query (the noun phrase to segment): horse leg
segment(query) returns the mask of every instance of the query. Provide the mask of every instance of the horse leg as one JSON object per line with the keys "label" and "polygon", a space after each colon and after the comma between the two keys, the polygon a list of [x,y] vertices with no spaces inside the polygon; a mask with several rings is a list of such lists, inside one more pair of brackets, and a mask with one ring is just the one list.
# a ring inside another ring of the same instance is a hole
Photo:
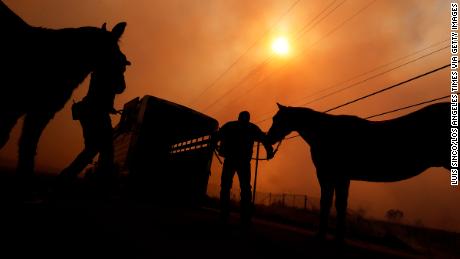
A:
{"label": "horse leg", "polygon": [[19,141],[19,155],[17,169],[17,175],[24,180],[29,179],[33,176],[34,164],[34,160],[38,143],[40,137],[42,132],[50,120],[54,117],[54,113],[28,113],[25,118],[22,132],[21,137]]}
{"label": "horse leg", "polygon": [[349,190],[349,186],[350,182],[349,180],[344,180],[337,183],[336,184],[335,189],[336,197],[335,204],[337,215],[336,236],[336,240],[341,241],[343,241],[345,234],[346,215]]}
{"label": "horse leg", "polygon": [[17,121],[21,116],[23,114],[20,112],[0,112],[0,149],[2,149],[8,141],[9,139],[10,133]]}
{"label": "horse leg", "polygon": [[321,192],[320,205],[320,223],[318,237],[323,239],[325,238],[328,226],[328,222],[330,211],[330,209],[332,205],[334,190],[333,185],[328,181],[320,181]]}

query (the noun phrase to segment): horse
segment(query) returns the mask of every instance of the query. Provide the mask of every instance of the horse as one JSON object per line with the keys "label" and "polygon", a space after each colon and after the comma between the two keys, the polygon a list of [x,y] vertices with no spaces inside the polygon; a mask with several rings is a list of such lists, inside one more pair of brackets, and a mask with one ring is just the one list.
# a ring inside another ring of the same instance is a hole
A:
{"label": "horse", "polygon": [[124,32],[126,26],[126,22],[121,22],[114,26],[111,31],[107,30],[105,22],[101,28],[89,27],[54,29],[36,27],[29,25],[0,1],[0,21],[3,35],[0,44],[0,48],[3,64],[0,70],[1,93],[0,98],[0,150],[7,143],[11,131],[19,118],[24,116],[24,122],[19,143],[18,162],[16,170],[19,177],[29,179],[33,176],[35,155],[38,142],[42,132],[46,126],[58,111],[62,109],[71,96],[73,92],[91,72],[98,74],[99,80],[95,87],[113,87],[117,89],[125,89],[124,71],[130,63],[120,49],[118,42]]}
{"label": "horse", "polygon": [[443,167],[448,169],[450,165],[450,103],[437,103],[425,107],[412,113],[393,119],[382,121],[371,121],[354,116],[346,115],[332,115],[301,107],[289,107],[278,104],[279,111],[274,115],[272,124],[266,136],[272,144],[280,141],[295,130],[310,145],[311,155],[316,171],[321,190],[320,209],[320,222],[318,237],[324,239],[328,228],[328,219],[333,200],[334,190],[336,197],[335,204],[337,215],[336,239],[343,242],[345,231],[345,221],[350,181],[353,180],[375,182],[393,182],[408,179],[418,175],[430,167]]}

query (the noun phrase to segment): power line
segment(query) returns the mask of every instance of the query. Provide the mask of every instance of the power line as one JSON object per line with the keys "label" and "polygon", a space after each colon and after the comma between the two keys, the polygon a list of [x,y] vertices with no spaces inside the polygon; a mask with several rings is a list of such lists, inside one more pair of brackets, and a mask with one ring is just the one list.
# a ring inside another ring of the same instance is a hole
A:
{"label": "power line", "polygon": [[[343,84],[351,81],[355,79],[371,73],[380,69],[387,66],[417,54],[426,50],[441,43],[448,41],[448,39],[432,44],[424,48],[411,53],[402,57],[396,59],[385,64],[376,67],[370,70],[340,82],[336,83],[329,87],[327,87],[316,92],[311,94],[305,98],[311,97],[323,92],[337,87]],[[351,88],[351,87],[365,82],[375,78],[391,71],[419,60],[435,53],[448,47],[444,47],[434,51],[407,62],[403,64],[380,73],[362,80],[344,88]],[[312,101],[305,103],[299,105],[304,106],[316,101],[320,99],[323,99],[333,94],[331,93],[326,96],[320,97]],[[270,119],[270,117],[258,121],[254,123],[258,124],[264,122]],[[345,90],[343,87],[342,89],[334,92],[335,93]]]}
{"label": "power line", "polygon": [[[324,33],[323,37],[318,40],[306,48],[302,50],[302,53],[306,52],[307,49],[309,49],[317,44],[332,34],[339,29],[358,15],[368,8],[377,1],[375,0],[373,0],[366,5],[360,9],[358,11],[348,18],[340,23],[340,24],[329,31],[325,34]],[[274,73],[274,72],[268,76],[260,83],[262,83],[270,78]],[[282,70],[286,68],[287,67],[287,63],[280,69]]]}
{"label": "power line", "polygon": [[379,73],[377,74],[362,80],[345,87],[339,89],[328,94],[319,97],[307,102],[300,105],[301,106],[309,105],[310,104],[326,98],[356,86],[383,75],[402,67],[420,60],[450,47],[449,45],[442,48],[433,51],[429,53],[409,61],[397,66]]}
{"label": "power line", "polygon": [[288,15],[301,0],[295,0],[290,6],[277,20],[272,26],[263,33],[261,37],[260,37],[249,46],[242,54],[223,71],[219,76],[200,93],[192,103],[194,103],[198,100],[209,90],[218,82],[237,64],[241,61],[243,57],[247,55],[251,49],[252,49],[259,43],[261,39],[265,38],[268,34],[284,17]]}
{"label": "power line", "polygon": [[[451,95],[448,95],[444,96],[432,99],[414,104],[402,107],[392,110],[381,113],[366,117],[363,119],[368,119],[377,117],[389,114],[400,111],[408,109],[422,105],[438,101],[444,99],[451,97],[449,96]],[[300,135],[298,134],[293,136],[285,138],[285,140],[288,140],[299,137]]]}
{"label": "power line", "polygon": [[[394,88],[400,86],[409,82],[428,75],[449,67],[450,67],[450,64],[448,64],[443,66],[427,72],[411,78],[407,80],[401,82],[379,90],[364,96],[357,98],[353,100],[337,106],[324,111],[324,113],[328,113],[329,112],[343,107],[359,101],[370,97],[376,95]],[[288,138],[289,139],[294,138],[300,136],[298,135]],[[371,116],[367,118],[373,117],[377,117],[377,115],[373,116]]]}
{"label": "power line", "polygon": [[343,107],[359,101],[370,97],[384,92],[389,90],[407,83],[417,79],[428,75],[449,67],[450,67],[450,64],[446,64],[448,65],[445,65],[430,71],[411,78],[407,80],[401,82],[382,89],[372,93],[366,95],[355,99],[345,103],[332,108],[325,111],[326,113]]}
{"label": "power line", "polygon": [[302,27],[297,34],[297,36],[296,40],[299,40],[304,34],[308,32],[323,20],[326,18],[339,7],[344,4],[347,0],[344,0],[337,5],[332,9],[324,16],[320,19],[313,23],[313,21],[317,19],[338,0],[334,0],[324,9],[307,24]]}
{"label": "power line", "polygon": [[[262,63],[258,65],[253,69],[244,77],[242,78],[236,86],[237,86],[246,80],[250,77],[258,72],[258,70],[261,70],[265,65],[269,63],[270,59],[267,59]],[[218,103],[226,96],[232,92],[237,88],[235,87],[231,87],[233,88],[228,89],[224,94],[219,97],[213,102],[207,106],[203,109],[203,112],[205,112]]]}
{"label": "power line", "polygon": [[[367,5],[360,9],[355,13],[351,16],[338,25],[331,30],[327,32],[324,36],[314,43],[312,44],[308,47],[303,50],[302,53],[306,51],[307,48],[310,48],[317,44],[317,43],[331,35],[334,32],[340,28],[359,14],[366,9],[376,2],[376,0],[370,1]],[[253,87],[249,88],[244,94],[234,99],[229,103],[233,103],[237,101],[241,98],[248,95],[248,94],[254,90],[268,79],[272,74],[273,76],[273,72],[261,81],[253,85]],[[282,67],[285,68],[286,66]],[[329,12],[328,15],[330,14]]]}
{"label": "power line", "polygon": [[[272,60],[273,56],[273,54],[271,54],[271,55],[258,65],[247,73],[246,76],[241,79],[238,83],[223,94],[216,100],[205,108],[203,111],[204,112],[206,111],[222,100],[224,98],[232,92],[239,86],[241,85],[247,80],[258,70],[262,68]],[[312,24],[317,19],[321,16],[322,12],[323,13],[333,5],[337,0],[335,0],[331,2],[331,3],[309,22],[309,24]],[[322,20],[331,14],[331,12],[330,12],[323,17],[320,19]],[[346,0],[343,1],[343,2],[339,4],[339,6],[345,2]],[[334,8],[333,10],[334,10],[338,8]],[[318,22],[314,24],[318,24]]]}
{"label": "power line", "polygon": [[381,113],[366,117],[365,119],[368,119],[377,117],[392,113],[415,107],[425,104],[430,103],[444,99],[451,97],[449,96],[451,95],[448,95],[444,96],[432,99],[418,103],[403,107],[399,108],[389,111]]}
{"label": "power line", "polygon": [[445,40],[437,42],[426,47],[418,50],[402,57],[400,57],[382,65],[380,65],[374,68],[363,73],[357,75],[345,80],[334,84],[309,95],[304,97],[303,99],[305,99],[309,98],[326,91],[337,87],[341,85],[349,82],[353,80],[361,77],[393,64],[422,52],[427,50],[442,43],[446,42],[450,39],[445,39]]}

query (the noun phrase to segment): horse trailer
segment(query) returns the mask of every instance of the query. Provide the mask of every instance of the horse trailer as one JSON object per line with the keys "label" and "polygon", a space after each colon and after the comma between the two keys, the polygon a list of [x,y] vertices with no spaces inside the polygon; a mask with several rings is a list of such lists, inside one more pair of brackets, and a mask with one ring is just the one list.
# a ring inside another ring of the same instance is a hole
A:
{"label": "horse trailer", "polygon": [[129,188],[137,193],[158,201],[191,202],[200,202],[206,195],[208,181],[213,155],[212,137],[218,129],[218,123],[215,119],[184,106],[152,96],[147,95],[140,99],[136,98],[125,104],[119,124],[114,129],[114,155],[115,165],[118,170],[120,177],[127,180]]}

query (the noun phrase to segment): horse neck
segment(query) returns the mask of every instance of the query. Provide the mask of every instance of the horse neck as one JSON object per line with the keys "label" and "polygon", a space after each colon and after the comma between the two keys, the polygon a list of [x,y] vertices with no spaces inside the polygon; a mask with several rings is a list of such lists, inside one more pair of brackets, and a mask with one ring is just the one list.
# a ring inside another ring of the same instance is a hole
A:
{"label": "horse neck", "polygon": [[[81,83],[88,75],[93,70],[95,61],[97,54],[95,50],[94,42],[97,42],[97,28],[85,27],[83,28],[75,28],[55,30],[45,29],[41,29],[47,32],[49,40],[57,42],[54,44],[49,44],[50,48],[48,51],[51,60],[58,60],[59,68],[57,68],[63,75],[67,75],[74,83],[74,87]],[[60,49],[59,53],[52,49],[53,47]],[[66,53],[63,58],[62,53]]]}
{"label": "horse neck", "polygon": [[306,108],[298,108],[295,111],[295,121],[293,125],[294,127],[294,131],[297,131],[301,137],[311,145],[314,144],[320,131],[324,129],[323,124],[327,122],[329,115]]}
{"label": "horse neck", "polygon": [[[16,14],[5,4],[1,1],[0,2],[0,23],[3,25],[8,25],[1,29],[7,30],[6,31],[7,32],[13,32],[17,30],[21,30],[28,29],[30,26],[21,18]],[[2,33],[5,33],[5,31],[2,31]]]}

